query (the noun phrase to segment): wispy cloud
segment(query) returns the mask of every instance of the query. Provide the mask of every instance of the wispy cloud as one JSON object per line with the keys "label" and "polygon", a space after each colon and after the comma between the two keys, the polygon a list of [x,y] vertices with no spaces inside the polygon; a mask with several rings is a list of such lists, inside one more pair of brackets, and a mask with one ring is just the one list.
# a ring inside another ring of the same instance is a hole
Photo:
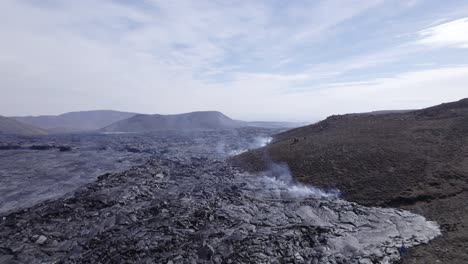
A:
{"label": "wispy cloud", "polygon": [[[458,11],[456,18],[448,15],[427,29],[421,21],[431,21],[433,13],[423,10],[437,10],[441,16],[446,13],[424,1],[373,0],[369,1],[220,1],[115,1],[111,0],[51,1],[0,0],[0,85],[2,92],[0,99],[0,113],[5,115],[58,113],[67,111],[103,108],[155,113],[172,113],[208,109],[216,109],[242,119],[307,119],[311,116],[323,117],[336,108],[321,103],[333,99],[329,95],[338,85],[342,90],[350,86],[359,96],[364,83],[378,84],[382,87],[382,80],[402,80],[395,85],[401,85],[413,79],[401,78],[407,73],[414,73],[416,65],[426,65],[425,69],[457,69],[446,65],[463,65],[468,63],[468,57],[458,51],[468,43],[462,30],[466,29],[467,19],[459,19],[463,14]],[[353,110],[353,104],[340,103],[340,108]],[[457,8],[446,3],[443,10],[449,11]],[[448,47],[442,54],[432,47]],[[387,101],[381,101],[383,109],[391,107]],[[314,109],[311,104],[323,106]],[[431,90],[433,95],[439,95],[435,90]]]}
{"label": "wispy cloud", "polygon": [[460,19],[444,23],[422,30],[419,33],[420,39],[415,43],[436,47],[464,48],[468,48],[468,18]]}

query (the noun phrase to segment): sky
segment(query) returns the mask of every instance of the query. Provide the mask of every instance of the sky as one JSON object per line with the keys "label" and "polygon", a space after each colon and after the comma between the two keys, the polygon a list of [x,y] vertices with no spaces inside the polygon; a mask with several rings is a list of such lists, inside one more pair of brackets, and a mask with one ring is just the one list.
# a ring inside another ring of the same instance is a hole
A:
{"label": "sky", "polygon": [[243,0],[170,0],[143,0],[139,1],[105,0],[56,1],[52,0],[1,0],[0,6],[0,116],[59,114],[71,111],[109,109],[151,114],[172,114],[203,110],[218,110],[233,118],[244,120],[316,121],[333,114],[395,109],[416,109],[468,97],[468,1],[378,0],[327,0],[323,1]]}

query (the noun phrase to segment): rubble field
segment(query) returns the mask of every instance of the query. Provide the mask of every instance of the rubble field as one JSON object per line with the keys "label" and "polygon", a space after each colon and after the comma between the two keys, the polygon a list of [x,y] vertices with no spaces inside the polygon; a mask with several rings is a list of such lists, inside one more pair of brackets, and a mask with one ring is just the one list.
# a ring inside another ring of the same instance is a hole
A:
{"label": "rubble field", "polygon": [[[337,192],[319,190],[309,186],[296,184],[286,170],[276,170],[282,164],[274,164],[271,169],[255,175],[243,171],[228,164],[223,160],[234,150],[251,147],[263,140],[258,140],[259,134],[253,132],[242,144],[236,139],[239,135],[231,137],[219,136],[219,140],[209,140],[203,141],[203,137],[187,139],[187,144],[171,143],[146,158],[145,162],[122,171],[102,174],[97,179],[79,187],[73,192],[61,197],[40,202],[30,207],[13,210],[0,215],[0,263],[245,263],[397,263],[400,259],[400,250],[425,243],[440,235],[439,226],[419,215],[399,209],[367,207],[340,199]],[[135,149],[132,153],[144,153],[146,149],[134,144]],[[142,143],[150,139],[142,137]]]}

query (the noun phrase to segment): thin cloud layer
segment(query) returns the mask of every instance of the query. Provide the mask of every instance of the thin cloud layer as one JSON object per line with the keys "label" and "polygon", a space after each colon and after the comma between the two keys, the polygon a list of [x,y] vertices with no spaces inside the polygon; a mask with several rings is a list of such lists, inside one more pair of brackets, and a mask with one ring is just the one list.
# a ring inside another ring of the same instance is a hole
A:
{"label": "thin cloud layer", "polygon": [[468,48],[468,18],[464,18],[445,23],[423,30],[419,33],[422,38],[417,43],[438,47],[447,47],[464,48]]}
{"label": "thin cloud layer", "polygon": [[314,121],[330,114],[385,109],[415,108],[468,96],[466,82],[468,58],[465,49],[468,43],[465,34],[468,22],[468,7],[464,2],[443,3],[423,1],[299,1],[295,2],[273,1],[138,1],[41,1],[8,0],[0,2],[0,82],[2,93],[0,100],[0,115],[56,114],[77,110],[112,109],[148,113],[178,113],[199,110],[219,110],[235,118],[249,120],[281,120]]}

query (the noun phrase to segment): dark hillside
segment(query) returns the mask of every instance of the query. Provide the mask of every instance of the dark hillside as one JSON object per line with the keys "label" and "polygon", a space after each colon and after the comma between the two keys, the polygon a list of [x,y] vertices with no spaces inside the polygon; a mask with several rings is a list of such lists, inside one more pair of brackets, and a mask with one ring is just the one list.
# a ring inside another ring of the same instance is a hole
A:
{"label": "dark hillside", "polygon": [[420,254],[422,258],[412,258],[419,263],[435,263],[435,259],[443,259],[442,263],[468,263],[468,254],[465,249],[468,245],[468,98],[459,101],[410,112],[382,114],[353,114],[330,117],[316,124],[287,131],[276,135],[273,143],[264,148],[245,153],[232,159],[233,164],[255,171],[262,170],[266,165],[264,157],[268,156],[274,162],[284,162],[288,164],[295,178],[300,181],[324,188],[336,187],[340,189],[345,199],[368,205],[405,208],[421,214],[440,223],[445,232],[443,237],[435,241],[433,246],[420,248],[412,254]]}

